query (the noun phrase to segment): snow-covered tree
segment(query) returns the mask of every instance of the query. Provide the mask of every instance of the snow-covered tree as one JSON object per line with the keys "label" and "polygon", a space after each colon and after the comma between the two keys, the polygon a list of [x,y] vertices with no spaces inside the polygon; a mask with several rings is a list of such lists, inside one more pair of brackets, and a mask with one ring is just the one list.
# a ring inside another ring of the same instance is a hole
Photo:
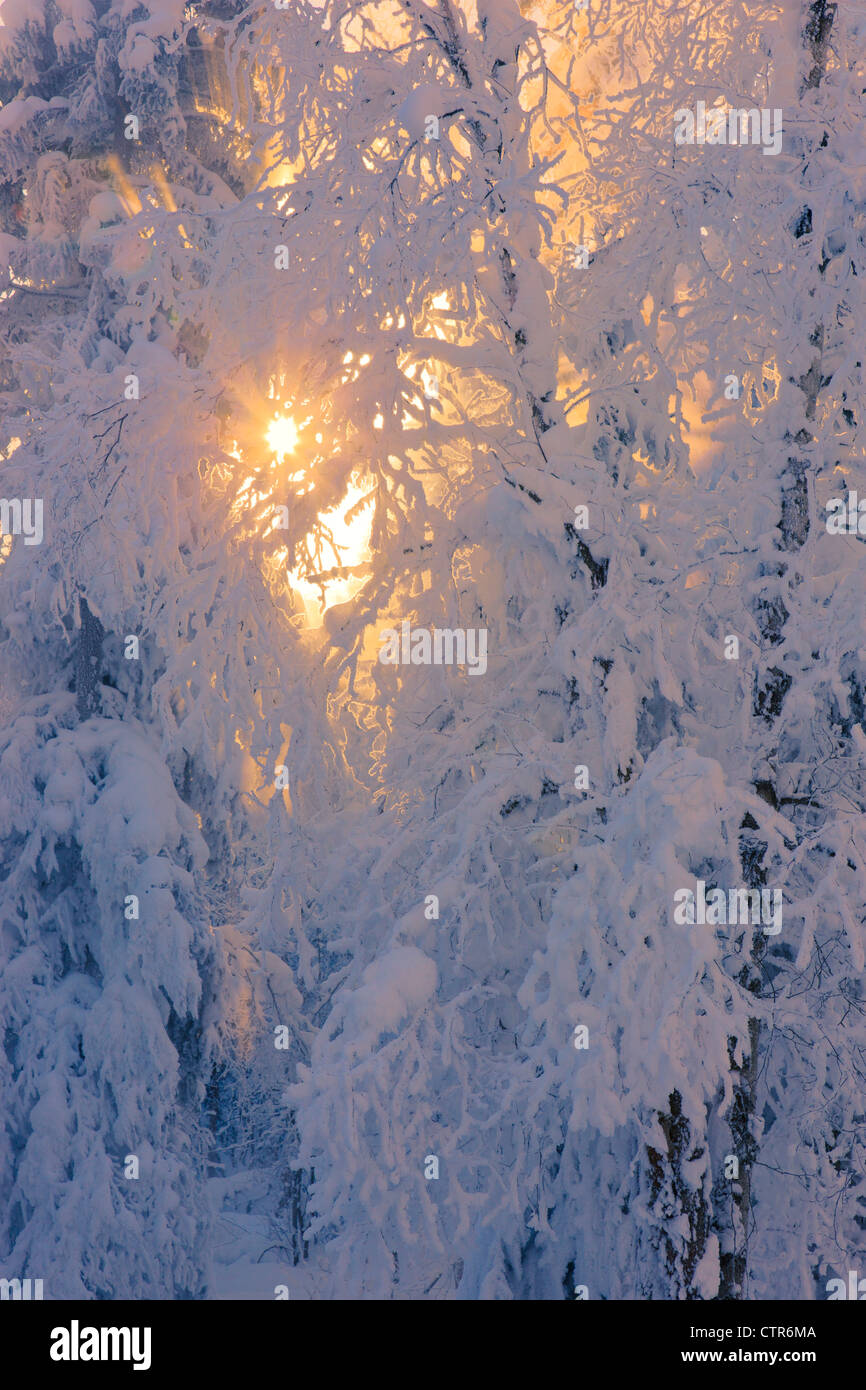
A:
{"label": "snow-covered tree", "polygon": [[[46,1279],[48,1295],[196,1297],[243,1289],[258,1258],[299,1296],[426,1298],[814,1298],[855,1257],[863,1221],[861,774],[863,683],[856,538],[827,531],[826,503],[859,482],[863,199],[848,158],[862,115],[863,21],[828,4],[719,4],[699,17],[659,0],[213,2],[98,6],[4,3],[0,44],[3,498],[43,502],[43,538],[4,537],[0,578],[0,795],[6,1116],[0,1164],[2,1270]],[[782,930],[677,921],[675,895],[697,883],[783,894]],[[678,111],[783,110],[784,144],[677,144]],[[483,661],[383,664],[384,643],[405,626],[484,635]],[[247,1233],[226,1253],[219,1212]]]}

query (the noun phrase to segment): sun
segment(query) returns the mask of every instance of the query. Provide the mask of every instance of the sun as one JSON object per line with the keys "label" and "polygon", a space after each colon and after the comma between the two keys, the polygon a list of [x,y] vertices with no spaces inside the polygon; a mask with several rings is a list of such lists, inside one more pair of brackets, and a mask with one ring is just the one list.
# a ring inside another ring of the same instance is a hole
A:
{"label": "sun", "polygon": [[285,456],[294,452],[298,442],[298,429],[293,418],[286,416],[275,416],[268,428],[265,439],[279,463]]}
{"label": "sun", "polygon": [[[372,498],[350,519],[346,517],[369,493],[369,483],[365,486],[359,477],[353,476],[339,505],[319,513],[318,521],[328,534],[321,538],[321,549],[317,554],[317,562],[324,571],[366,565],[372,558],[370,544],[374,507]],[[367,576],[352,574],[311,582],[300,567],[288,572],[289,582],[302,602],[308,628],[322,627],[325,612],[334,605],[347,602],[363,587]],[[299,440],[299,429],[293,416],[274,414],[264,436],[276,463],[282,463],[285,456],[295,453]],[[242,488],[247,505],[254,480],[251,476]],[[319,433],[315,439],[320,443],[322,437]],[[311,420],[304,420],[302,426],[309,424]]]}

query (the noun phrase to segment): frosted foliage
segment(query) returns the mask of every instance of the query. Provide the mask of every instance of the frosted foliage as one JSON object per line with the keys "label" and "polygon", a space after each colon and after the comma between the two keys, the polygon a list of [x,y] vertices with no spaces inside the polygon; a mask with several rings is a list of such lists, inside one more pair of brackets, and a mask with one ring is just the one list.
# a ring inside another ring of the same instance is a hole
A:
{"label": "frosted foliage", "polygon": [[[855,7],[722,1],[700,13],[659,0],[317,2],[4,0],[0,33],[0,442],[3,498],[43,498],[43,539],[0,542],[0,904],[3,1124],[0,1140],[0,1273],[45,1278],[54,1298],[245,1297],[452,1299],[644,1299],[814,1299],[865,1257],[863,823],[866,684],[861,535],[826,528],[830,500],[866,490],[862,420],[864,24]],[[675,142],[676,111],[720,96],[735,107],[784,112],[782,149]],[[382,632],[486,632],[486,667],[379,662]],[[675,894],[781,893],[781,925],[677,919]]]}

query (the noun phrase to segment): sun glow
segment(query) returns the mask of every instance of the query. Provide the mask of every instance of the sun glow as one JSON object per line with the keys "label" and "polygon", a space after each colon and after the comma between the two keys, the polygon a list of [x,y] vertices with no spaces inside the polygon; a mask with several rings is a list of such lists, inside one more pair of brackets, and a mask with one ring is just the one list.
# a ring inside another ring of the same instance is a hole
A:
{"label": "sun glow", "polygon": [[[329,534],[322,540],[323,568],[349,568],[365,564],[373,558],[369,543],[373,516],[373,501],[349,518],[347,514],[368,494],[369,488],[352,482],[339,506],[320,514],[319,521]],[[313,582],[296,570],[289,573],[289,581],[303,601],[307,624],[311,629],[322,626],[324,613],[334,605],[347,602],[363,587],[366,576],[354,574]]]}
{"label": "sun glow", "polygon": [[[373,518],[373,499],[357,507],[370,493],[369,479],[364,486],[360,477],[353,477],[340,503],[319,513],[314,533],[306,537],[304,562],[287,572],[288,583],[302,603],[306,625],[310,629],[320,628],[327,610],[354,597],[366,582],[367,573],[333,573],[367,566],[372,558],[370,543]],[[275,415],[267,428],[265,439],[277,464],[296,451],[299,440],[299,428],[291,416]],[[251,475],[243,481],[238,495],[240,504],[246,508],[265,499],[254,490],[256,479]],[[288,475],[305,492],[315,490],[314,469]],[[286,563],[290,552],[284,546],[274,557],[281,569]],[[242,461],[242,452],[235,445],[233,455]],[[301,428],[311,424],[311,418],[302,421]],[[316,440],[320,444],[323,436],[317,433]]]}
{"label": "sun glow", "polygon": [[298,442],[299,434],[295,421],[291,417],[281,416],[275,416],[267,430],[266,439],[278,462],[282,462],[286,455],[294,453]]}

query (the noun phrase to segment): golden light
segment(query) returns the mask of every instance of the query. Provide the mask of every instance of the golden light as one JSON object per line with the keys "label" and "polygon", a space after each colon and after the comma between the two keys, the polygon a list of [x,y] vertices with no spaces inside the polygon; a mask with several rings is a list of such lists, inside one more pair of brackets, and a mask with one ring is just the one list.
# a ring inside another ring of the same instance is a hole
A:
{"label": "golden light", "polygon": [[[341,502],[336,506],[319,514],[318,521],[326,534],[322,535],[316,563],[322,572],[364,565],[372,559],[370,540],[374,507],[372,499],[354,515],[348,515],[369,493],[369,481],[365,488],[358,478],[353,478]],[[307,578],[300,567],[288,572],[290,585],[302,601],[307,628],[322,627],[324,613],[335,604],[348,602],[366,582],[366,575],[343,575],[314,582]],[[281,462],[286,455],[294,453],[299,440],[299,428],[292,416],[274,415],[264,437],[277,462]],[[256,478],[250,474],[241,484],[237,497],[237,505],[244,510],[264,499],[255,489]],[[289,552],[284,546],[274,556],[279,564],[284,564]],[[242,453],[236,443],[231,454],[242,462]],[[302,422],[302,428],[311,423],[311,418]],[[322,436],[320,432],[315,439],[321,444]]]}
{"label": "golden light", "polygon": [[294,452],[298,442],[298,430],[294,420],[290,417],[282,416],[276,416],[271,422],[266,435],[266,440],[278,462],[282,462],[285,456]]}
{"label": "golden light", "polygon": [[[324,543],[325,549],[332,552],[331,567],[350,567],[362,564],[371,559],[370,536],[373,517],[373,500],[348,521],[345,515],[365,496],[369,489],[353,482],[339,505],[331,510],[321,513],[319,520],[330,532],[331,538]],[[324,584],[311,582],[296,570],[289,573],[290,583],[302,599],[308,628],[319,628],[322,624],[324,612],[334,605],[350,601],[365,583],[365,576],[352,575],[326,580]]]}

